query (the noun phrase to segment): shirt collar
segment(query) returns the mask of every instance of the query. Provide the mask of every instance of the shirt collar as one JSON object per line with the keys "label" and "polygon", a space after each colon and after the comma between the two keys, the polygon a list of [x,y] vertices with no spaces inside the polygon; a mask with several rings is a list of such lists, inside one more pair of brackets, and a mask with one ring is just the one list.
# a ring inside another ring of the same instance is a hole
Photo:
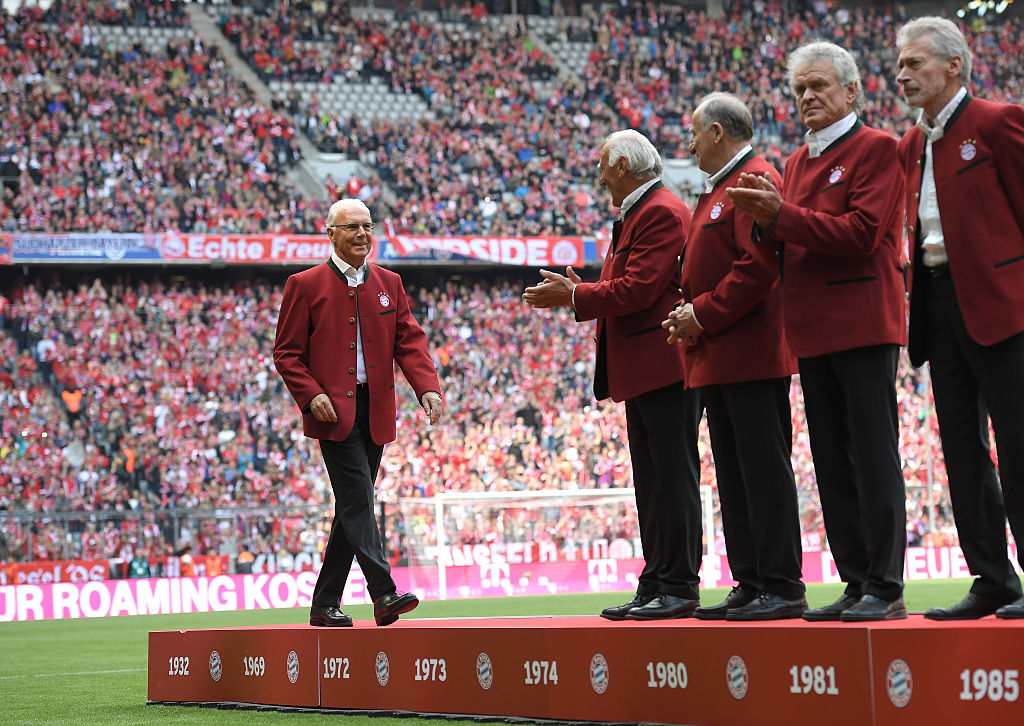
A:
{"label": "shirt collar", "polygon": [[625,197],[620,208],[620,219],[624,218],[629,209],[642,197],[644,193],[661,179],[657,177],[650,180],[642,185]]}
{"label": "shirt collar", "polygon": [[810,158],[818,157],[823,152],[833,143],[855,126],[857,119],[855,112],[850,112],[847,116],[832,124],[818,131],[809,130],[805,135],[805,140],[808,145]]}
{"label": "shirt collar", "polygon": [[713,175],[709,176],[705,181],[704,189],[705,193],[711,192],[716,184],[728,175],[740,160],[750,152],[752,151],[752,147],[748,143],[724,166],[717,172]]}
{"label": "shirt collar", "polygon": [[356,268],[351,265],[338,256],[336,252],[332,249],[330,257],[341,272],[347,277],[351,277],[357,280],[362,281],[365,277],[365,273],[367,266],[365,262],[360,268]]}
{"label": "shirt collar", "polygon": [[967,89],[962,86],[950,101],[939,113],[934,121],[934,125],[931,124],[931,120],[927,118],[923,107],[918,116],[917,125],[929,140],[936,141],[943,137],[945,125],[953,114],[967,93]]}

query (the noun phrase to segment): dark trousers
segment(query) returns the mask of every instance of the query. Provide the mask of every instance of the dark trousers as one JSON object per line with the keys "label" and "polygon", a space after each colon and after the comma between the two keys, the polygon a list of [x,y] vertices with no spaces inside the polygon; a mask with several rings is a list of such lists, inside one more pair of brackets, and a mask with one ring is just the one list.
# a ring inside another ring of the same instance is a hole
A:
{"label": "dark trousers", "polygon": [[373,600],[397,589],[384,554],[381,538],[374,515],[374,484],[384,448],[375,444],[370,437],[368,394],[365,386],[358,386],[356,416],[352,432],[344,441],[320,440],[320,446],[335,498],[335,513],[321,568],[312,597],[312,605],[325,607],[338,607],[354,556],[364,574],[368,592]]}
{"label": "dark trousers", "polygon": [[895,600],[902,594],[906,539],[906,497],[898,447],[898,417],[895,384],[899,345],[891,344],[858,348],[798,360],[810,442],[828,542],[842,580],[847,583],[846,594],[857,596],[869,594],[887,601]]}
{"label": "dark trousers", "polygon": [[[1021,584],[1007,556],[1006,518],[1018,543],[1018,560],[1024,563],[1024,332],[989,347],[975,343],[966,329],[951,277],[945,276],[928,280],[927,343],[934,396],[955,521],[961,547],[971,572],[978,577],[971,590],[980,596],[998,599],[1021,595]],[[999,466],[998,475],[992,461],[989,443],[989,416],[995,433]]]}
{"label": "dark trousers", "polygon": [[789,599],[801,598],[805,590],[802,580],[802,552],[797,494],[791,459],[792,421],[789,397],[790,380],[788,376],[783,378],[707,386],[703,390],[716,473],[728,559],[733,578],[745,589],[767,592]]}
{"label": "dark trousers", "polygon": [[691,599],[699,598],[699,572],[702,559],[701,508],[699,489],[699,457],[697,446],[699,424],[703,406],[699,390],[687,390],[681,382],[639,395],[624,402],[641,539],[646,563],[639,577],[638,592],[642,595],[666,594]]}

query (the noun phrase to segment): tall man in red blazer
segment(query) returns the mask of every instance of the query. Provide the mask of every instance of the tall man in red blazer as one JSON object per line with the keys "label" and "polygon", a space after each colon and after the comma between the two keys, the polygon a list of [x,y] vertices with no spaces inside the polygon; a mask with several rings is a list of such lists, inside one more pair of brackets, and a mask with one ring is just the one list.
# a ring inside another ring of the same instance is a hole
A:
{"label": "tall man in red blazer", "polygon": [[[908,177],[906,208],[912,250],[909,352],[915,366],[929,362],[951,498],[961,547],[972,573],[977,576],[968,595],[958,604],[925,612],[928,618],[943,620],[979,618],[994,613],[1002,617],[1024,618],[1021,584],[1007,556],[1006,518],[1018,543],[1018,560],[1024,564],[1024,160],[1024,108],[972,98],[966,88],[971,76],[972,54],[956,24],[934,16],[913,20],[898,32],[898,82],[909,105],[922,109],[916,125],[898,147]],[[998,476],[989,451],[989,418],[995,433],[999,459]]]}
{"label": "tall man in red blazer", "polygon": [[304,435],[318,440],[335,497],[335,515],[312,600],[309,624],[320,626],[352,626],[352,619],[338,608],[354,555],[364,575],[378,625],[388,625],[419,604],[415,594],[397,592],[374,516],[374,485],[384,446],[396,437],[395,362],[399,365],[417,396],[431,424],[438,422],[442,411],[439,380],[427,348],[425,333],[412,316],[401,278],[396,273],[364,262],[373,245],[373,223],[368,209],[360,200],[344,199],[334,203],[327,214],[327,233],[334,251],[325,263],[288,277],[282,301],[274,349],[274,363],[302,413]]}
{"label": "tall man in red blazer", "polygon": [[806,620],[881,620],[907,617],[902,594],[906,532],[905,491],[898,448],[898,419],[895,384],[899,348],[906,340],[904,285],[900,260],[904,175],[896,156],[896,141],[886,134],[864,126],[855,115],[863,97],[856,63],[847,51],[831,43],[816,42],[796,49],[787,60],[789,79],[803,123],[808,127],[807,143],[787,160],[781,196],[769,178],[742,173],[736,187],[726,192],[737,208],[755,217],[763,241],[779,241],[786,339],[798,360],[815,470],[829,545],[846,590],[835,603],[805,612]]}
{"label": "tall man in red blazer", "polygon": [[611,133],[602,147],[599,165],[601,185],[610,191],[613,205],[621,209],[598,282],[585,282],[569,267],[564,276],[543,269],[544,282],[525,290],[523,300],[537,309],[571,304],[579,321],[597,320],[597,349],[593,390],[597,399],[624,402],[645,565],[639,577],[637,594],[625,605],[606,608],[601,615],[609,620],[681,618],[691,616],[699,605],[699,571],[702,553],[697,438],[702,406],[699,391],[685,389],[682,350],[666,342],[662,323],[679,297],[679,262],[691,217],[690,210],[659,181],[663,169],[660,155],[648,139],[633,129]]}
{"label": "tall man in red blazer", "polygon": [[752,241],[753,217],[736,209],[724,191],[743,173],[765,175],[781,187],[781,175],[752,150],[753,120],[750,111],[737,97],[719,92],[706,97],[693,113],[689,151],[709,177],[697,205],[684,250],[681,288],[684,303],[663,324],[670,332],[669,340],[685,345],[685,379],[688,387],[702,389],[715,464],[728,559],[736,586],[723,603],[698,608],[695,615],[701,619],[765,620],[801,617],[807,608],[802,574],[802,556],[798,502],[791,459],[792,419],[789,396],[790,380],[798,366],[785,341],[776,245]]}

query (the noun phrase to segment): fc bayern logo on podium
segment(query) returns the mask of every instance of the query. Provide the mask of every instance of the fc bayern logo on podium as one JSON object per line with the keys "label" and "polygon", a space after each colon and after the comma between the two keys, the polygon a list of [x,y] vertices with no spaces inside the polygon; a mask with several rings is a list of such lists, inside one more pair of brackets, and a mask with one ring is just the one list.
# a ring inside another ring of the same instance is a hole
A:
{"label": "fc bayern logo on podium", "polygon": [[913,676],[909,666],[903,659],[895,659],[889,665],[886,675],[886,688],[887,694],[892,704],[898,708],[904,708],[909,702],[913,692]]}
{"label": "fc bayern logo on podium", "polygon": [[388,656],[383,650],[377,653],[375,664],[377,681],[382,687],[388,684],[390,676],[390,669]]}
{"label": "fc bayern logo on podium", "polygon": [[727,685],[731,694],[735,699],[740,700],[744,698],[747,693],[749,685],[749,672],[744,660],[738,655],[732,655],[727,663]]}
{"label": "fc bayern logo on podium", "polygon": [[481,652],[478,656],[476,662],[476,673],[479,685],[484,690],[488,690],[492,687],[494,674],[492,661],[486,652]]}
{"label": "fc bayern logo on podium", "polygon": [[223,674],[223,670],[221,657],[217,650],[213,650],[210,655],[209,662],[210,675],[214,682],[219,682]]}
{"label": "fc bayern logo on podium", "polygon": [[286,661],[286,671],[289,682],[293,684],[297,682],[299,675],[299,658],[296,652],[293,650],[288,653]]}
{"label": "fc bayern logo on podium", "polygon": [[593,690],[598,694],[602,694],[607,690],[610,679],[610,675],[608,663],[603,654],[597,653],[592,658],[590,662],[590,680]]}

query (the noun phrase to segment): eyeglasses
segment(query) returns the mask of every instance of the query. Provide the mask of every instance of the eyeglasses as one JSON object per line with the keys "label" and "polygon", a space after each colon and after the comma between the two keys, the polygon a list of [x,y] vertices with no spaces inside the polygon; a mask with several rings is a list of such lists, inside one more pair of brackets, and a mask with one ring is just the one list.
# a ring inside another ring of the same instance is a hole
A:
{"label": "eyeglasses", "polygon": [[375,227],[375,223],[349,223],[345,224],[327,225],[328,228],[338,228],[349,233],[355,233],[362,229],[368,233],[372,233]]}

